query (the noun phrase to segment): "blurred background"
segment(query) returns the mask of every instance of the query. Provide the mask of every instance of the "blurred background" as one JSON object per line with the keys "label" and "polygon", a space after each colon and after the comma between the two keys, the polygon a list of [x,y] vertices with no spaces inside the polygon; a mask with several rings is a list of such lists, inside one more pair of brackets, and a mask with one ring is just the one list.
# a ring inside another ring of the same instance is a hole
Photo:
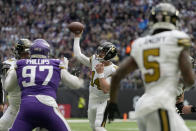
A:
{"label": "blurred background", "polygon": [[[3,61],[9,58],[13,57],[12,49],[14,48],[14,43],[21,38],[28,38],[31,40],[42,38],[49,42],[51,49],[51,57],[56,58],[61,58],[65,56],[69,59],[69,71],[78,75],[85,80],[85,84],[84,89],[76,90],[68,89],[66,85],[61,85],[58,92],[58,96],[57,100],[60,105],[61,110],[65,113],[66,117],[87,117],[86,112],[88,104],[88,85],[91,77],[91,73],[89,69],[78,62],[76,60],[73,56],[73,34],[68,30],[67,25],[74,21],[79,21],[85,25],[85,29],[82,36],[80,45],[83,53],[89,57],[95,53],[97,47],[102,40],[110,41],[116,45],[118,50],[118,56],[112,61],[118,65],[120,61],[130,54],[131,49],[131,45],[136,38],[143,35],[147,29],[149,12],[153,5],[161,2],[161,0],[49,0],[0,0],[0,59]],[[171,1],[181,13],[181,30],[189,34],[192,40],[191,56],[196,59],[196,1],[192,0],[188,0],[184,1],[180,0],[171,0]],[[143,92],[143,85],[139,71],[136,71],[121,82],[121,89],[119,97],[119,101],[125,101],[130,100],[130,103],[125,105],[121,105],[120,109],[122,113],[127,112],[134,109],[134,104]],[[194,95],[190,95],[194,92],[196,93],[193,89],[187,97],[187,103],[194,103]],[[68,115],[64,112],[69,112]],[[83,106],[81,107],[81,102]]]}

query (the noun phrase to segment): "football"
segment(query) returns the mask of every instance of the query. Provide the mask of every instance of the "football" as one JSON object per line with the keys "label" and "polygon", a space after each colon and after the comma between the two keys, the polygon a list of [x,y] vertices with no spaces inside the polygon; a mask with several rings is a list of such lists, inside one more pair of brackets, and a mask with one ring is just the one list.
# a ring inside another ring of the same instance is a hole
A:
{"label": "football", "polygon": [[84,25],[82,23],[78,22],[73,22],[69,24],[68,27],[70,31],[76,34],[80,34],[83,30],[84,29]]}

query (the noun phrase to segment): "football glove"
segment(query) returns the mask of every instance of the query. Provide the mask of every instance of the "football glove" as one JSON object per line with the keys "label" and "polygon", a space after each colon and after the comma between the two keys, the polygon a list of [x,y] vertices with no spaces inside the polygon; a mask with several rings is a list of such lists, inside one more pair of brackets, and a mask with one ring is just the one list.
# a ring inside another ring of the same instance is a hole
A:
{"label": "football glove", "polygon": [[191,112],[196,112],[196,107],[194,106],[191,107]]}
{"label": "football glove", "polygon": [[176,104],[176,111],[179,115],[183,115],[182,110],[184,106],[183,102],[179,102],[181,103]]}
{"label": "football glove", "polygon": [[63,62],[65,69],[67,69],[68,71],[68,66],[69,60],[65,57],[64,56]]}
{"label": "football glove", "polygon": [[114,120],[115,115],[116,113],[119,117],[120,115],[120,114],[117,104],[112,102],[109,102],[109,103],[106,108],[106,113],[108,120],[109,118],[109,123]]}

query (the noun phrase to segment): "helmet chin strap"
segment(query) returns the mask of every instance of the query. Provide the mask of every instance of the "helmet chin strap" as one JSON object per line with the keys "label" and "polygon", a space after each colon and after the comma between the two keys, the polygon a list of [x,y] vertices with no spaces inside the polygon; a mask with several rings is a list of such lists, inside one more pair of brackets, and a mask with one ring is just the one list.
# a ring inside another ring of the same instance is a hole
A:
{"label": "helmet chin strap", "polygon": [[101,58],[97,56],[96,59],[97,60],[102,63],[105,65],[103,66],[107,66],[111,64],[111,61],[110,60],[106,60],[103,58]]}
{"label": "helmet chin strap", "polygon": [[106,61],[104,59],[99,57],[99,55],[96,55],[96,60],[98,60],[100,62]]}

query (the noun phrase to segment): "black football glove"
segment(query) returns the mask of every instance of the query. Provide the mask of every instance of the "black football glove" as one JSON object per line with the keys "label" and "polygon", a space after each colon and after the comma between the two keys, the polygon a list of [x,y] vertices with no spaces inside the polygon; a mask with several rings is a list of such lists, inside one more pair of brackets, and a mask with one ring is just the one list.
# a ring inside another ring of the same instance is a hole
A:
{"label": "black football glove", "polygon": [[191,107],[191,112],[196,112],[196,107],[194,106]]}
{"label": "black football glove", "polygon": [[181,103],[176,104],[176,111],[179,115],[183,115],[182,110],[184,106],[183,102],[179,102]]}
{"label": "black football glove", "polygon": [[109,118],[109,123],[114,120],[114,117],[116,113],[119,117],[120,115],[120,114],[117,104],[112,102],[109,102],[109,103],[106,108],[106,113],[108,120]]}

